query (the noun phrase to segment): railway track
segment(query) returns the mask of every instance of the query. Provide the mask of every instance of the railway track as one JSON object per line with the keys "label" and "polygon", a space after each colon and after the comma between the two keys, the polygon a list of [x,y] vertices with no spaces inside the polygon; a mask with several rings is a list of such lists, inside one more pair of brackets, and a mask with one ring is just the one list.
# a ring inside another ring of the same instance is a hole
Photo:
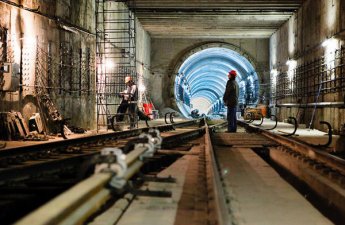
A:
{"label": "railway track", "polygon": [[[0,153],[0,185],[17,180],[23,180],[27,179],[34,174],[37,176],[40,172],[45,173],[49,172],[49,168],[56,170],[60,162],[66,166],[67,164],[74,164],[86,157],[87,158],[99,153],[102,148],[109,146],[120,146],[127,142],[131,138],[138,136],[143,132],[147,132],[149,128],[138,129],[113,133],[102,134],[91,136],[42,144],[31,146],[20,147],[11,149],[1,150]],[[189,121],[175,124],[163,125],[155,127],[161,132],[170,132],[175,129],[183,127],[185,128],[197,126],[200,121]]]}
{"label": "railway track", "polygon": [[[180,213],[184,214],[183,206],[189,207],[190,200],[200,199],[192,206],[198,208],[202,203],[204,210],[199,212],[196,220],[205,219],[215,221],[217,212],[206,196],[217,196],[215,191],[210,191],[215,188],[213,177],[210,173],[213,168],[209,162],[211,162],[211,151],[206,141],[210,143],[209,135],[203,135],[209,131],[206,127],[195,127],[191,129],[182,128],[182,132],[173,131],[174,135],[169,135],[167,132],[162,134],[163,138],[161,147],[155,154],[150,156],[145,160],[146,151],[145,148],[150,149],[146,142],[132,140],[134,147],[132,151],[128,151],[125,158],[125,162],[120,163],[118,158],[110,163],[108,158],[105,162],[100,163],[95,168],[102,167],[103,169],[95,169],[102,172],[94,175],[78,184],[68,191],[61,195],[32,214],[17,223],[20,224],[55,224],[62,223],[75,224],[89,222],[99,219],[98,214],[106,214],[107,210],[102,209],[100,213],[95,205],[107,205],[107,202],[112,202],[116,200],[121,202],[121,199],[126,202],[125,208],[129,208],[133,206],[131,203],[139,196],[145,196],[170,198],[175,194],[168,190],[156,189],[141,189],[148,183],[166,183],[171,184],[176,182],[176,178],[169,176],[156,176],[163,170],[169,167],[181,158],[187,158],[189,168],[188,173],[193,172],[200,176],[188,176],[184,189],[188,190],[188,186],[192,184],[200,188],[198,192],[194,192],[191,196],[188,194],[184,194],[179,207]],[[115,222],[120,220],[127,210],[121,211],[116,218],[112,217]],[[116,165],[124,165],[120,168],[127,168],[122,177],[117,175],[122,173]],[[208,209],[214,209],[214,216],[207,213]],[[143,175],[134,175],[139,169]],[[144,182],[138,187],[136,187],[139,181]],[[45,216],[48,211],[51,216]],[[109,168],[116,168],[109,172]],[[108,149],[111,151],[117,151],[114,149]],[[122,191],[127,194],[125,197]],[[180,224],[185,224],[182,220]]]}
{"label": "railway track", "polygon": [[320,145],[312,144],[308,145],[306,142],[297,140],[293,138],[284,136],[278,135],[245,122],[240,121],[239,124],[251,133],[255,133],[270,139],[276,141],[278,145],[257,150],[266,156],[269,160],[289,174],[293,175],[295,180],[302,185],[306,186],[309,192],[316,196],[318,202],[322,202],[322,208],[327,208],[328,214],[337,224],[342,222],[339,221],[344,221],[345,217],[345,161],[343,158],[333,155]]}
{"label": "railway track", "polygon": [[[130,148],[132,146],[126,144],[137,137],[142,133],[148,132],[149,128],[138,129],[120,132],[103,134],[92,136],[66,140],[56,142],[3,150],[0,150],[0,219],[4,224],[11,223],[72,186],[93,173],[92,161],[95,156],[99,155],[102,149],[107,147]],[[166,144],[173,146],[175,142],[181,138],[181,133],[185,133],[183,137],[192,137],[199,134],[199,131],[191,131],[199,126],[199,120],[184,122],[158,126],[154,128],[163,133]]]}
{"label": "railway track", "polygon": [[[248,151],[254,151],[269,158],[309,186],[311,190],[318,194],[333,209],[337,211],[335,215],[344,215],[344,171],[342,159],[329,155],[317,149],[284,137],[277,136],[247,124],[242,124],[250,133],[244,133],[228,134],[216,131],[222,129],[225,123],[212,126],[199,127],[199,121],[195,122],[176,130],[162,133],[163,141],[160,149],[155,149],[155,154],[145,158],[146,151],[143,140],[127,139],[121,141],[107,138],[88,144],[88,148],[95,148],[98,152],[105,147],[122,147],[123,153],[133,161],[126,162],[132,176],[126,175],[126,185],[119,187],[110,187],[115,175],[121,173],[116,170],[109,173],[99,173],[91,176],[57,198],[18,222],[18,224],[31,224],[86,223],[95,224],[99,221],[110,220],[112,224],[187,224],[218,224],[228,224],[230,220],[235,224],[237,219],[234,213],[233,204],[225,189],[226,171],[217,163],[222,159],[217,154],[218,148],[241,149]],[[144,204],[150,209],[154,208],[157,215],[153,216],[142,217]],[[106,169],[116,165],[116,160],[106,163]],[[154,200],[158,198],[172,199],[168,201]],[[157,205],[152,206],[155,201],[159,201]],[[141,221],[132,221],[139,217]]]}

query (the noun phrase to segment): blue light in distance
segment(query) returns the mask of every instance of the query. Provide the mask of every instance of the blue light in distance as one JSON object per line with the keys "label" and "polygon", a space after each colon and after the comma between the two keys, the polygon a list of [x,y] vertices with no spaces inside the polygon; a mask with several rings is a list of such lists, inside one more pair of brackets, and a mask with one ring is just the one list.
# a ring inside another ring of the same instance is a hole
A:
{"label": "blue light in distance", "polygon": [[185,117],[190,117],[191,110],[198,109],[200,114],[212,115],[223,114],[227,111],[222,99],[225,89],[226,83],[228,79],[227,75],[230,70],[236,70],[238,74],[236,80],[239,87],[239,104],[246,105],[256,105],[258,101],[259,87],[258,76],[250,62],[242,55],[232,50],[225,48],[215,47],[202,50],[190,56],[181,66],[175,79],[175,85],[174,92],[178,108]]}

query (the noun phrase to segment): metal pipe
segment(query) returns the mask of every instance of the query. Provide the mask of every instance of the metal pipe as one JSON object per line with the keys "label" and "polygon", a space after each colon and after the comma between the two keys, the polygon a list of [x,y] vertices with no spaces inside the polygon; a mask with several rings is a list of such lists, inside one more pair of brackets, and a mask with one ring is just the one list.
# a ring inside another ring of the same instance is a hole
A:
{"label": "metal pipe", "polygon": [[171,123],[175,123],[173,119],[175,115],[175,112],[171,112],[173,113],[170,113],[170,121]]}
{"label": "metal pipe", "polygon": [[264,120],[264,116],[260,113],[261,118],[261,122],[258,124],[252,124],[256,126],[261,126]]}
{"label": "metal pipe", "polygon": [[170,112],[166,113],[164,119],[166,124],[169,124],[167,120],[167,118],[170,113],[168,113]]}
{"label": "metal pipe", "polygon": [[75,211],[81,205],[88,201],[92,196],[96,196],[96,194],[103,190],[103,188],[110,180],[113,175],[110,173],[99,173],[81,182],[44,205],[32,213],[22,219],[15,224],[19,225],[23,225],[32,224],[39,225],[58,224],[71,215],[71,212]]}
{"label": "metal pipe", "polygon": [[298,127],[298,123],[296,119],[297,118],[291,117],[288,118],[294,121],[294,130],[292,133],[286,134],[281,135],[287,137],[294,135],[296,132]]}
{"label": "metal pipe", "polygon": [[89,217],[99,210],[99,205],[102,205],[106,203],[111,197],[111,191],[108,189],[102,189],[96,194],[92,196],[89,200],[85,202],[79,207],[74,211],[72,211],[70,215],[65,219],[58,224],[61,225],[82,224],[89,218]]}
{"label": "metal pipe", "polygon": [[345,107],[345,103],[343,102],[320,102],[318,103],[310,103],[306,104],[290,103],[276,104],[275,107],[281,108],[286,107],[290,107],[307,108],[312,108],[316,106],[317,108],[330,107]]}
{"label": "metal pipe", "polygon": [[[320,145],[311,144],[309,145],[316,147],[328,147],[332,142],[332,126],[330,125],[331,124],[325,121],[320,121],[320,124],[324,124],[327,125],[328,129],[328,140],[326,144],[318,144]],[[308,142],[307,144],[309,144]]]}
{"label": "metal pipe", "polygon": [[137,148],[127,154],[126,157],[125,161],[127,165],[128,166],[129,166],[135,162],[146,150],[147,152],[147,147],[137,147]]}
{"label": "metal pipe", "polygon": [[[17,223],[18,225],[31,224],[39,225],[58,224],[83,224],[88,218],[92,214],[99,210],[99,206],[102,205],[111,198],[111,191],[106,188],[117,172],[116,167],[115,170],[111,172],[105,172],[97,173],[73,187],[59,196],[38,209]],[[144,164],[139,158],[144,153],[150,149],[146,146],[138,146],[138,147],[126,155],[125,162],[127,166],[126,170],[120,178],[127,182],[135,173],[137,173]]]}
{"label": "metal pipe", "polygon": [[135,173],[139,171],[139,169],[145,164],[141,161],[135,161],[135,163],[134,163],[128,168],[123,177],[125,180],[129,180]]}
{"label": "metal pipe", "polygon": [[313,159],[317,160],[326,164],[332,167],[337,170],[343,174],[345,174],[345,160],[342,159],[327,153],[323,151],[321,151],[313,147],[295,140],[284,137],[259,128],[258,127],[254,127],[249,125],[244,122],[238,121],[241,124],[247,128],[245,129],[249,129],[254,132],[259,132],[263,135],[269,138],[274,140],[280,144],[286,147],[303,154]]}
{"label": "metal pipe", "polygon": [[275,118],[275,126],[271,128],[267,129],[264,129],[268,131],[269,130],[273,130],[277,127],[278,121],[277,117],[274,115],[272,115],[270,116]]}

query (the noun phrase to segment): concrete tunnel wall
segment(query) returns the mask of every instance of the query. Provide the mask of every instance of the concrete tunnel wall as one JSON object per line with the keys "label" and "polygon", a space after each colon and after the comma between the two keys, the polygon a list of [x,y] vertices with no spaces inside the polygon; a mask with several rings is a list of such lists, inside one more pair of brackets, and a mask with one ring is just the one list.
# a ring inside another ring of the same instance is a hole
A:
{"label": "concrete tunnel wall", "polygon": [[[40,50],[40,60],[47,60],[48,45],[50,44],[52,59],[59,61],[59,55],[61,44],[64,43],[67,49],[73,48],[76,53],[81,48],[84,54],[89,48],[91,58],[90,85],[90,89],[80,94],[78,92],[70,94],[66,92],[58,93],[57,89],[51,93],[51,97],[64,118],[71,118],[70,124],[88,129],[96,129],[96,88],[95,59],[96,55],[95,20],[95,0],[79,0],[35,1],[28,0],[21,3],[26,9],[38,9],[37,14],[21,8],[0,2],[0,28],[8,30],[8,56],[6,60],[19,65],[22,63],[23,79],[23,86],[22,90],[13,92],[0,92],[0,111],[6,111],[13,110],[22,112],[25,119],[28,119],[34,113],[39,111],[37,103],[34,95],[36,51],[38,46]],[[150,60],[150,37],[147,32],[143,29],[139,21],[136,21],[136,48],[137,70],[140,75],[139,80],[139,84],[144,83],[144,78],[149,76]],[[68,80],[66,80],[64,85],[68,86]],[[77,78],[71,77],[72,80]]]}
{"label": "concrete tunnel wall", "polygon": [[[345,0],[339,0],[330,1],[324,0],[318,1],[310,0],[305,2],[301,8],[276,32],[270,37],[270,67],[271,71],[279,71],[275,73],[288,72],[290,68],[285,64],[289,60],[296,60],[297,67],[318,58],[325,57],[334,57],[335,51],[341,47],[345,42],[340,39],[344,39],[345,19]],[[323,120],[330,122],[335,132],[337,132],[341,129],[341,125],[345,122],[345,110],[337,107],[316,108],[314,124],[316,128],[325,130],[327,128],[319,125],[319,121]],[[279,108],[274,108],[280,121],[284,120],[290,116],[295,116],[299,112],[299,122],[308,126],[311,120],[313,113],[313,108],[301,109],[299,110],[298,107],[283,107]],[[320,102],[344,102],[344,93],[340,92],[322,94],[318,100]],[[298,97],[288,97],[277,100],[276,104],[295,103],[298,101]],[[322,43],[332,37],[335,39],[332,49],[328,50]],[[301,98],[302,103],[311,103],[315,102],[315,96]],[[312,83],[313,76],[310,80]]]}
{"label": "concrete tunnel wall", "polygon": [[[90,0],[76,0],[66,1],[58,0],[56,1],[21,1],[21,4],[28,9],[37,10],[40,14],[31,12],[28,10],[0,2],[0,27],[9,30],[7,35],[8,53],[8,61],[22,66],[23,77],[22,78],[23,86],[21,91],[11,92],[1,92],[1,111],[6,111],[13,110],[22,112],[24,117],[28,119],[34,112],[38,112],[38,106],[34,94],[36,53],[39,52],[39,56],[40,60],[47,60],[48,45],[50,45],[51,54],[57,62],[60,49],[62,42],[67,49],[73,48],[75,52],[81,49],[85,54],[88,48],[91,57],[95,57],[95,21],[95,2]],[[72,124],[86,128],[94,128],[93,120],[95,113],[95,97],[94,93],[80,95],[76,93],[70,94],[62,94],[52,95],[55,104],[60,110],[65,119],[67,117],[72,118]],[[92,90],[95,88],[95,76],[93,75],[90,81]],[[56,21],[58,17],[60,21]]]}
{"label": "concrete tunnel wall", "polygon": [[[264,84],[269,82],[269,49],[269,39],[218,39],[214,40],[210,39],[170,39],[152,38],[151,47],[151,71],[149,86],[149,94],[158,110],[162,110],[165,108],[172,108],[178,111],[178,107],[176,105],[174,93],[174,85],[177,68],[193,50],[200,50],[201,45],[202,46],[207,49],[207,45],[212,48],[222,42],[224,46],[230,45],[234,46],[233,49],[241,54],[246,53],[252,57],[252,61],[256,62],[254,67],[260,79],[259,83]],[[261,95],[265,92],[264,88],[260,87]]]}

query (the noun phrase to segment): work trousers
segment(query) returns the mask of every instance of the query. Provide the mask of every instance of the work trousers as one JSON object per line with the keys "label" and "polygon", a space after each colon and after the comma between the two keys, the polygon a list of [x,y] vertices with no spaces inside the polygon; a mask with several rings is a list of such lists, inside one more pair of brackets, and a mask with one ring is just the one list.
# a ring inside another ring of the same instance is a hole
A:
{"label": "work trousers", "polygon": [[230,107],[228,106],[227,112],[228,128],[228,132],[236,132],[237,130],[237,122],[236,113],[237,109],[236,105],[235,107]]}
{"label": "work trousers", "polygon": [[[124,102],[123,100],[118,108],[117,113],[121,114],[125,114],[127,111],[128,108],[128,113],[131,114],[131,113],[135,113],[136,103],[129,103],[128,101],[124,100]],[[117,117],[117,121],[120,122],[124,120],[124,115],[118,115]]]}

